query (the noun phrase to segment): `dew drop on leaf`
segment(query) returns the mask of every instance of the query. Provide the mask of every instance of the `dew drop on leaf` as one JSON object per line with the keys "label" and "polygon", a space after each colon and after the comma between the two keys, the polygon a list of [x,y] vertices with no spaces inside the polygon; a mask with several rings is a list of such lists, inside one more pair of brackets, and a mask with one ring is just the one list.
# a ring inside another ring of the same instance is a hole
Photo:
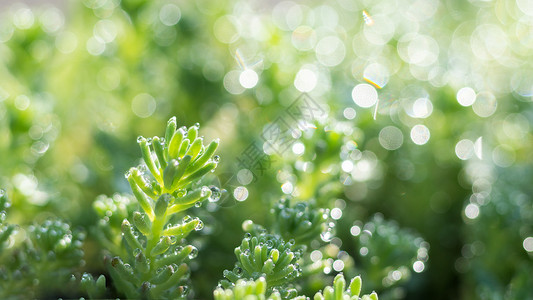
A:
{"label": "dew drop on leaf", "polygon": [[188,256],[189,259],[194,259],[198,254],[198,249],[196,247],[192,246],[192,249]]}

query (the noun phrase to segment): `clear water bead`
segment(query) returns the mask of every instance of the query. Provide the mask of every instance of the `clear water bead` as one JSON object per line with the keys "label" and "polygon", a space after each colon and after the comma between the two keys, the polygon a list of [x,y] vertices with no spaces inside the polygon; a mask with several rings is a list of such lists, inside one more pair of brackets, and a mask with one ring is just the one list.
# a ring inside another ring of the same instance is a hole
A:
{"label": "clear water bead", "polygon": [[197,257],[198,253],[198,249],[196,247],[192,246],[191,245],[192,249],[188,256],[189,259],[195,259],[193,258]]}
{"label": "clear water bead", "polygon": [[198,218],[198,223],[195,228],[196,231],[199,231],[203,229],[204,227],[204,223],[200,220]]}
{"label": "clear water bead", "polygon": [[221,192],[219,188],[215,186],[210,186],[211,196],[207,199],[211,202],[215,202],[219,201],[221,196]]}

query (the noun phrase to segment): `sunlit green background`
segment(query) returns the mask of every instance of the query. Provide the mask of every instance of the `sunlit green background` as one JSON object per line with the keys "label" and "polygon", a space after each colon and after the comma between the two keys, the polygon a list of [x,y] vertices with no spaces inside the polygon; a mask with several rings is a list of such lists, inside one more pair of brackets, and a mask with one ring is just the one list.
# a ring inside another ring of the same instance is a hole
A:
{"label": "sunlit green background", "polygon": [[[209,299],[224,269],[234,266],[233,250],[242,238],[241,223],[248,218],[265,225],[270,204],[285,195],[304,200],[315,198],[321,206],[331,209],[335,238],[319,244],[312,260],[332,258],[315,282],[328,281],[338,272],[367,275],[369,285],[385,299],[533,299],[533,141],[531,131],[533,116],[533,2],[528,0],[418,0],[254,1],[202,1],[86,0],[55,3],[59,5],[2,3],[0,18],[0,183],[13,201],[8,221],[22,225],[11,247],[24,239],[24,226],[56,216],[89,233],[98,221],[91,204],[99,194],[130,193],[123,173],[141,161],[135,137],[161,135],[169,117],[177,116],[179,126],[201,123],[201,133],[208,139],[221,138],[221,161],[212,182],[228,190],[220,203],[191,213],[201,215],[207,228],[191,239],[201,252],[192,265],[194,298]],[[288,151],[275,155],[264,144],[262,134],[303,92],[324,108],[324,115]],[[398,242],[397,231],[382,234],[391,237],[386,244],[366,244],[361,234],[367,222],[385,222],[405,234],[406,242]],[[253,177],[240,162],[251,144],[271,155],[271,162]],[[102,246],[89,234],[84,245],[86,265],[78,270],[102,274]],[[414,256],[395,258],[394,250],[405,244],[416,250]],[[81,295],[53,291],[52,297]],[[303,285],[306,291],[314,291],[312,280]]]}

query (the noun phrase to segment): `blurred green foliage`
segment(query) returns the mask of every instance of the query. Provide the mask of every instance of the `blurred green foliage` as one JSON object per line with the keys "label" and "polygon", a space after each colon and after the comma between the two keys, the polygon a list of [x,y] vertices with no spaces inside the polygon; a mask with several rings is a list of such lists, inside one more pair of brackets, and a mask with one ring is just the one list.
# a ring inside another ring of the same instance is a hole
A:
{"label": "blurred green foliage", "polygon": [[[109,255],[130,256],[121,238],[121,223],[139,209],[123,173],[140,163],[141,153],[133,145],[138,136],[160,135],[169,117],[176,116],[180,125],[202,124],[197,137],[222,140],[217,152],[223,160],[216,172],[205,175],[203,185],[222,188],[220,201],[190,208],[191,214],[203,220],[205,227],[187,242],[199,250],[198,257],[190,262],[190,297],[208,299],[226,271],[243,261],[233,253],[243,242],[243,229],[255,235],[273,234],[283,245],[292,239],[301,248],[301,277],[293,278],[298,294],[310,297],[324,288],[341,271],[349,278],[362,274],[364,294],[376,290],[382,299],[532,299],[530,271],[533,267],[532,134],[532,6],[526,0],[464,1],[369,1],[298,2],[87,0],[67,3],[61,8],[2,4],[6,9],[0,14],[0,187],[6,190],[0,196],[0,298],[98,297],[123,295],[109,275]],[[235,280],[264,293],[260,273]],[[215,297],[233,299],[228,291]]]}

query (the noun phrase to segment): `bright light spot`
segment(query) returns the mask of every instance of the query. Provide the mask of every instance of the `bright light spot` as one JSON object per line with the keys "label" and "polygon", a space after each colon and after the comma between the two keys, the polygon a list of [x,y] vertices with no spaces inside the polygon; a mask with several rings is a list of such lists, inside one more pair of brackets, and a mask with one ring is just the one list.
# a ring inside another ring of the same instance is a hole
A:
{"label": "bright light spot", "polygon": [[137,117],[145,118],[149,117],[155,112],[156,108],[156,102],[154,98],[150,95],[145,93],[142,93],[134,97],[131,104],[131,108],[135,115],[139,116]]}
{"label": "bright light spot", "polygon": [[318,79],[317,80],[317,75],[312,70],[306,69],[301,69],[297,74],[294,81],[294,86],[301,92],[309,92],[313,90],[316,86]]}
{"label": "bright light spot", "polygon": [[471,106],[476,100],[476,93],[472,88],[468,87],[463,87],[457,92],[456,97],[457,100],[460,105],[467,107],[467,106]]}
{"label": "bright light spot", "polygon": [[360,250],[360,254],[363,256],[366,256],[367,255],[369,251],[367,247],[362,247]]}
{"label": "bright light spot", "polygon": [[30,99],[25,95],[21,95],[17,96],[14,102],[14,104],[17,109],[22,111],[27,109],[30,105]]}
{"label": "bright light spot", "polygon": [[342,162],[341,167],[344,172],[351,172],[353,170],[354,166],[353,162],[350,160],[346,160]]}
{"label": "bright light spot", "polygon": [[427,143],[430,137],[430,132],[428,128],[424,125],[418,124],[420,125],[416,125],[411,129],[410,136],[413,142],[418,145],[423,145]]}
{"label": "bright light spot", "polygon": [[332,67],[337,65],[341,63],[344,58],[346,53],[345,46],[342,40],[335,36],[327,36],[320,40],[317,44],[315,49],[316,53],[317,60],[323,65],[328,67]]}
{"label": "bright light spot", "polygon": [[482,92],[477,95],[476,100],[473,104],[472,107],[474,111],[478,116],[483,117],[488,117],[495,113],[495,112],[497,108],[497,102],[496,98],[492,93],[488,92]]}
{"label": "bright light spot", "polygon": [[293,144],[292,149],[293,153],[299,155],[303,154],[305,150],[305,148],[304,144],[300,142],[297,142]]}
{"label": "bright light spot", "polygon": [[236,188],[235,189],[233,193],[234,197],[237,201],[245,201],[248,197],[249,194],[247,188],[244,187],[244,186],[240,186]]}
{"label": "bright light spot", "polygon": [[243,93],[245,89],[240,83],[240,76],[242,73],[236,70],[231,70],[233,71],[230,71],[224,76],[223,83],[224,86],[227,91],[232,94],[239,94]]}
{"label": "bright light spot", "polygon": [[316,44],[317,40],[317,36],[315,30],[308,26],[299,26],[293,31],[292,36],[292,43],[295,48],[301,51],[307,51],[312,49]]}
{"label": "bright light spot", "polygon": [[291,194],[293,192],[293,188],[294,188],[291,182],[288,182],[284,183],[281,187],[283,193],[287,194]]}
{"label": "bright light spot", "polygon": [[246,169],[242,169],[238,171],[237,176],[237,180],[243,185],[248,185],[253,179],[253,174],[250,170]]}
{"label": "bright light spot", "polygon": [[433,110],[433,106],[431,101],[429,99],[425,98],[418,98],[413,104],[413,116],[416,118],[426,118],[430,116]]}
{"label": "bright light spot", "polygon": [[350,120],[354,119],[356,115],[356,111],[352,108],[350,107],[343,109],[343,114],[346,119]]}
{"label": "bright light spot", "polygon": [[339,208],[333,208],[330,213],[330,214],[332,218],[332,219],[337,220],[341,218],[342,216],[342,210]]}
{"label": "bright light spot", "polygon": [[456,144],[455,148],[455,152],[458,158],[462,159],[460,160],[465,160],[469,159],[473,156],[474,152],[474,144],[471,140],[465,139],[463,139]]}
{"label": "bright light spot", "polygon": [[370,15],[364,10],[363,9],[362,15],[363,13],[363,18],[366,25],[370,26],[374,24],[374,22]]}
{"label": "bright light spot", "polygon": [[391,276],[393,280],[397,281],[401,279],[402,275],[402,273],[400,271],[396,270],[392,272]]}
{"label": "bright light spot", "polygon": [[470,37],[470,43],[471,49],[475,57],[480,60],[484,60],[488,61],[500,58],[506,54],[509,42],[506,34],[501,27],[494,24],[482,24],[478,25]]}
{"label": "bright light spot", "polygon": [[421,261],[417,261],[413,263],[413,269],[416,273],[420,273],[424,271],[425,267],[424,263]]}
{"label": "bright light spot", "polygon": [[18,9],[13,16],[13,23],[17,28],[22,29],[28,29],[32,27],[34,23],[35,19],[32,10],[26,7],[21,7],[23,8]]}
{"label": "bright light spot", "polygon": [[482,153],[483,155],[482,148],[482,137],[480,137],[475,141],[474,146],[474,152],[476,156],[480,159],[482,159]]}
{"label": "bright light spot", "polygon": [[338,272],[341,272],[344,268],[344,262],[341,260],[335,260],[333,264],[333,269]]}
{"label": "bright light spot", "polygon": [[512,165],[515,161],[516,157],[514,150],[509,146],[505,145],[499,145],[493,150],[492,155],[493,160],[496,165],[500,167],[508,167]]}
{"label": "bright light spot", "polygon": [[94,36],[105,43],[107,43],[111,42],[116,38],[117,34],[117,30],[116,26],[114,22],[109,20],[99,20],[95,25],[93,29]]}
{"label": "bright light spot", "polygon": [[227,15],[224,15],[216,20],[213,27],[213,32],[216,38],[223,43],[230,44],[238,40],[240,34],[238,29],[239,27],[236,20],[232,17]]}
{"label": "bright light spot", "polygon": [[46,9],[46,10],[39,18],[44,30],[45,31],[49,33],[57,32],[64,24],[65,20],[63,15],[61,11],[59,9],[55,8],[51,7],[53,8]]}
{"label": "bright light spot", "polygon": [[355,103],[359,106],[365,108],[371,107],[371,106],[375,105],[378,99],[378,94],[376,90],[372,85],[366,84],[358,84],[353,88],[352,93],[352,98]]}
{"label": "bright light spot", "polygon": [[93,36],[87,40],[86,47],[88,53],[94,56],[97,56],[103,53],[106,47],[104,41],[99,38]]}
{"label": "bright light spot", "polygon": [[478,217],[480,212],[479,208],[480,207],[476,204],[471,203],[467,205],[465,209],[465,213],[466,217],[470,219],[474,219]]}
{"label": "bright light spot", "polygon": [[389,77],[389,73],[388,69],[384,66],[378,63],[374,63],[367,66],[364,71],[364,75],[363,76],[365,80],[373,85],[378,88],[382,88],[388,83]]}
{"label": "bright light spot", "polygon": [[361,232],[361,228],[359,226],[355,225],[350,228],[350,232],[352,236],[358,236]]}
{"label": "bright light spot", "polygon": [[531,16],[533,16],[533,2],[529,0],[516,0],[516,3],[519,9],[525,14]]}
{"label": "bright light spot", "polygon": [[323,256],[321,251],[317,250],[315,250],[311,252],[310,257],[313,262],[315,262],[321,260]]}
{"label": "bright light spot", "polygon": [[163,6],[162,7],[159,14],[160,21],[165,25],[168,26],[172,26],[176,24],[177,24],[181,17],[181,12],[179,8],[179,7],[174,4],[167,4]]}
{"label": "bright light spot", "polygon": [[372,16],[373,22],[373,26],[364,26],[363,30],[363,34],[366,40],[372,44],[377,45],[385,45],[394,35],[396,27],[395,23],[387,16],[383,14],[379,15]]}
{"label": "bright light spot", "polygon": [[523,243],[523,247],[526,251],[531,252],[533,252],[533,237],[528,237],[524,239]]}
{"label": "bright light spot", "polygon": [[423,67],[431,66],[433,64],[437,61],[439,54],[439,45],[432,37],[418,34],[419,33],[409,33],[400,38],[398,45],[398,52],[401,58],[408,63]]}
{"label": "bright light spot", "polygon": [[379,136],[379,141],[383,148],[387,149],[388,150],[395,150],[399,148],[400,148],[403,143],[403,135],[401,131],[401,130],[394,126],[387,126],[380,131]]}
{"label": "bright light spot", "polygon": [[257,74],[254,70],[250,69],[244,69],[246,70],[242,71],[239,77],[239,81],[241,85],[245,88],[249,89],[255,87],[258,82],[258,78],[259,79]]}
{"label": "bright light spot", "polygon": [[66,54],[70,53],[75,50],[78,44],[78,40],[76,35],[68,31],[66,31],[57,35],[56,39],[55,44],[57,48],[61,53]]}

